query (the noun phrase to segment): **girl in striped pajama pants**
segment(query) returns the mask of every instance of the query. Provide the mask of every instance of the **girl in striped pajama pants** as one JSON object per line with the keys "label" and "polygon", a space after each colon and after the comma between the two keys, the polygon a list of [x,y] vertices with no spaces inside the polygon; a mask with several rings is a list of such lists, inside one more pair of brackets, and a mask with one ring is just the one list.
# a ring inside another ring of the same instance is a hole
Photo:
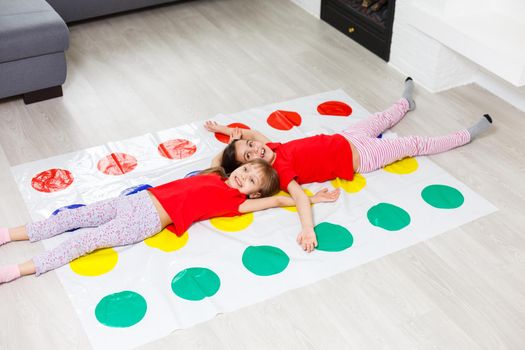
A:
{"label": "girl in striped pajama pants", "polygon": [[391,163],[409,156],[429,155],[443,152],[468,143],[478,135],[490,127],[492,120],[487,113],[477,123],[470,127],[447,135],[434,137],[420,136],[412,136],[393,138],[377,138],[378,135],[397,124],[409,110],[413,110],[415,105],[412,95],[413,81],[409,76],[405,81],[405,87],[401,99],[385,111],[374,114],[367,118],[352,125],[340,133],[332,135],[317,135],[280,143],[271,141],[258,131],[227,127],[211,121],[206,122],[204,126],[208,131],[230,135],[231,143],[212,161],[214,165],[221,165],[227,172],[246,162],[256,158],[261,158],[272,164],[279,174],[281,189],[289,192],[296,203],[302,227],[297,240],[308,253],[317,245],[314,229],[313,216],[306,196],[299,185],[314,182],[323,182],[337,177],[347,180],[352,180],[355,172],[366,173],[379,169]]}
{"label": "girl in striped pajama pants", "polygon": [[[287,162],[292,163],[311,162],[316,160],[311,158],[318,154],[323,160],[332,158],[332,154],[339,156],[351,155],[353,171],[363,173],[374,171],[403,158],[408,157],[441,153],[469,143],[472,139],[490,127],[492,123],[491,117],[487,113],[476,123],[472,126],[443,136],[412,136],[392,138],[377,138],[380,134],[397,124],[405,115],[409,111],[415,109],[415,104],[412,95],[414,85],[411,77],[405,79],[405,86],[402,97],[393,105],[384,111],[376,113],[352,125],[338,134],[327,136],[331,137],[342,136],[349,142],[329,142],[325,144],[320,144],[320,140],[314,136],[283,143],[278,147],[265,136],[256,130],[248,130],[226,127],[209,121],[204,126],[210,131],[230,135],[231,143],[214,159],[215,165],[221,165],[228,172],[245,162],[255,158],[261,158],[266,160],[276,168],[280,175],[279,169],[276,165],[276,158],[288,157]],[[307,167],[296,167],[296,174],[299,179],[306,177],[299,172]],[[348,163],[344,158],[340,157],[338,164],[331,164],[331,167],[340,167],[340,163]],[[315,181],[325,181],[330,179],[326,178]],[[305,183],[313,181],[304,181],[298,183]],[[310,164],[314,167],[319,164]],[[283,155],[278,155],[281,150]],[[347,152],[348,147],[351,152]]]}
{"label": "girl in striped pajama pants", "polygon": [[[360,161],[356,164],[355,171],[361,173],[366,173],[374,171],[403,158],[408,157],[441,153],[469,143],[472,139],[491,125],[492,119],[487,113],[474,126],[441,136],[411,136],[391,138],[377,138],[380,134],[389,129],[399,122],[409,110],[413,110],[415,106],[410,93],[403,97],[388,109],[374,114],[364,120],[358,122],[344,130],[341,133],[357,151]],[[412,79],[407,78],[408,88],[412,90]]]}

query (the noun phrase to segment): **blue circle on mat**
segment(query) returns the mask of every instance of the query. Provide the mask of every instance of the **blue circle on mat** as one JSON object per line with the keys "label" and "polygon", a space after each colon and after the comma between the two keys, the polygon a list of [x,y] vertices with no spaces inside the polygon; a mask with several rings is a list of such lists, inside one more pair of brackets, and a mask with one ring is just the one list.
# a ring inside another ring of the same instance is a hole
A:
{"label": "blue circle on mat", "polygon": [[184,178],[187,178],[200,174],[200,172],[203,170],[195,170],[197,171],[193,171],[185,175]]}
{"label": "blue circle on mat", "polygon": [[121,192],[120,195],[121,196],[128,196],[142,191],[152,187],[151,185],[145,184],[140,184],[142,185],[137,185],[126,189]]}
{"label": "blue circle on mat", "polygon": [[[54,216],[63,211],[79,208],[85,206],[85,204],[74,204],[66,206],[56,209],[52,214],[52,216]],[[67,231],[65,232],[71,232],[76,230],[80,227],[78,227]]]}
{"label": "blue circle on mat", "polygon": [[56,215],[61,212],[67,210],[74,209],[85,206],[85,204],[74,204],[66,206],[57,209],[54,211],[53,212],[51,215]]}

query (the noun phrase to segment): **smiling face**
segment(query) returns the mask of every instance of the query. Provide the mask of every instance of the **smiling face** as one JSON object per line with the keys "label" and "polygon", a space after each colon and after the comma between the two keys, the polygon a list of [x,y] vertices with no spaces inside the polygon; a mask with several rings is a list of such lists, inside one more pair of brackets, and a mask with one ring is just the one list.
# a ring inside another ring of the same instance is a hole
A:
{"label": "smiling face", "polygon": [[260,191],[263,185],[265,177],[263,171],[259,165],[255,164],[248,163],[240,166],[234,170],[226,181],[226,184],[231,187],[237,189],[242,193],[246,195],[250,198],[256,198],[261,195]]}
{"label": "smiling face", "polygon": [[256,159],[262,159],[272,164],[275,158],[275,154],[269,147],[262,143],[258,141],[250,140],[241,140],[235,143],[236,160],[242,163],[245,163],[251,160]]}

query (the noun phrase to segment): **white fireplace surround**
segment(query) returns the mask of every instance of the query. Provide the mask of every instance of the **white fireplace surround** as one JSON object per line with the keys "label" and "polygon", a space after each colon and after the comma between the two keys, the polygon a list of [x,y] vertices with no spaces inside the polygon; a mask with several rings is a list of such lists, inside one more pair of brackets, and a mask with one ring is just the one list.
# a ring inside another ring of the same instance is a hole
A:
{"label": "white fireplace surround", "polygon": [[[443,91],[458,86],[471,83],[476,83],[525,112],[525,0],[396,0],[396,5],[390,59],[389,64],[404,74],[412,76],[421,85],[433,92]],[[320,0],[290,0],[318,18],[320,17]]]}

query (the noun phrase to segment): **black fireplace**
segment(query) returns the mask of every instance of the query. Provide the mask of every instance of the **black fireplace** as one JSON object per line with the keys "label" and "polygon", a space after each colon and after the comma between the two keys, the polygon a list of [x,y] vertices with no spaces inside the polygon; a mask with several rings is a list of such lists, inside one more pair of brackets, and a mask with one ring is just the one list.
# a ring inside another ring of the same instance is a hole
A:
{"label": "black fireplace", "polygon": [[321,5],[321,19],[327,22],[337,29],[386,61],[390,60],[389,59],[395,4],[395,0],[322,0]]}

